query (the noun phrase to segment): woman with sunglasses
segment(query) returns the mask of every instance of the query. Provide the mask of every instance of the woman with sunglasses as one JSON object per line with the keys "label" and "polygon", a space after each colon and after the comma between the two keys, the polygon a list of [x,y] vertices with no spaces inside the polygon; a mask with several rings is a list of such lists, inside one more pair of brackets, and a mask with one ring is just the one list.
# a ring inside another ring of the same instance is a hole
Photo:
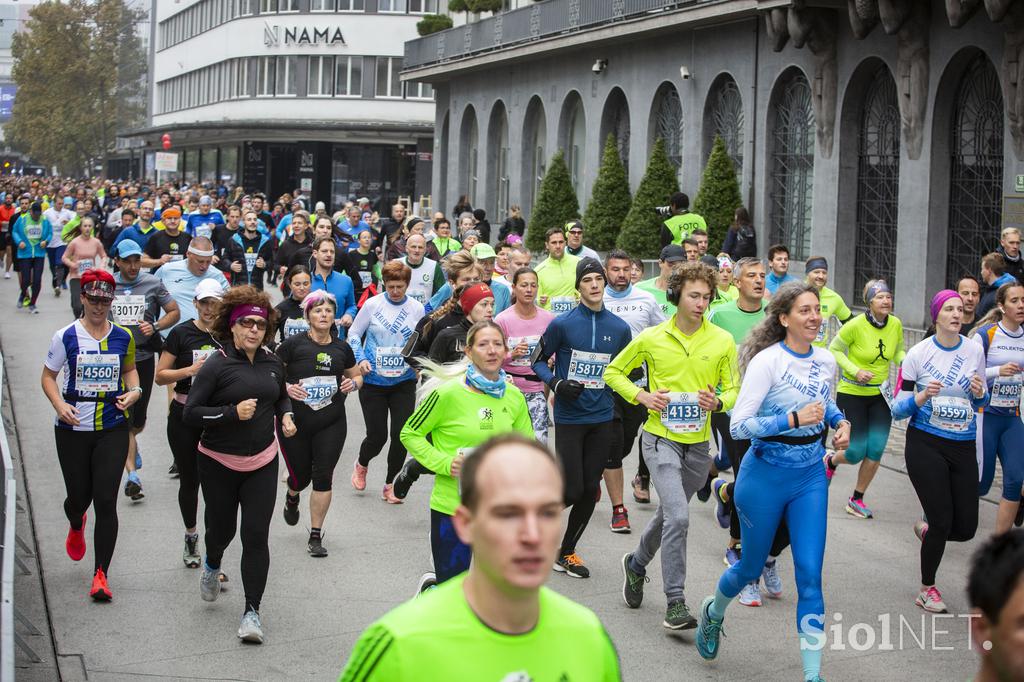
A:
{"label": "woman with sunglasses", "polygon": [[[90,268],[81,275],[81,303],[84,313],[82,318],[58,330],[53,337],[41,376],[42,389],[56,412],[55,431],[56,449],[67,492],[63,507],[70,525],[66,541],[66,552],[73,561],[81,561],[86,551],[85,531],[86,513],[91,503],[94,511],[94,572],[90,595],[95,601],[109,601],[113,596],[106,580],[118,533],[116,505],[122,470],[128,452],[129,410],[141,396],[138,374],[135,368],[135,343],[130,331],[111,323],[108,318],[116,287],[113,276],[105,271]],[[57,378],[63,369],[62,383],[58,387]]]}
{"label": "woman with sunglasses", "polygon": [[243,547],[241,569],[246,604],[237,636],[245,641],[262,644],[264,635],[258,611],[269,571],[269,529],[276,495],[278,466],[275,422],[279,419],[281,433],[288,439],[296,433],[291,403],[285,388],[285,371],[281,360],[265,348],[273,339],[277,314],[267,294],[247,285],[229,290],[223,297],[219,313],[212,326],[213,334],[223,345],[222,351],[210,356],[194,379],[183,413],[185,424],[204,428],[199,443],[198,471],[205,505],[205,535],[206,555],[200,580],[200,594],[205,601],[214,601],[220,593],[219,576],[223,553],[239,529],[237,519],[241,509],[240,535]]}
{"label": "woman with sunglasses", "polygon": [[294,335],[304,333],[310,329],[302,308],[302,303],[304,299],[310,292],[312,280],[309,268],[301,264],[291,266],[286,275],[284,281],[291,292],[276,307],[279,316],[277,327],[279,343]]}

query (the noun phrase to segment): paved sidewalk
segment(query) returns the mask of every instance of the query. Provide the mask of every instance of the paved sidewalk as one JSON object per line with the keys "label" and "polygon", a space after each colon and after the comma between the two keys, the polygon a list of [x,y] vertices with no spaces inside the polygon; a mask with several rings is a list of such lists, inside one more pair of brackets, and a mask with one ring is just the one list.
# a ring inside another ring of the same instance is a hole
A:
{"label": "paved sidewalk", "polygon": [[[228,591],[212,605],[199,600],[197,571],[185,569],[181,562],[182,529],[176,505],[176,484],[165,473],[171,459],[165,436],[166,407],[157,391],[150,407],[149,426],[141,438],[146,499],[134,505],[123,496],[119,502],[120,536],[109,578],[115,596],[111,604],[92,604],[88,598],[92,553],[78,564],[67,559],[63,544],[67,526],[61,507],[64,493],[53,444],[52,411],[38,387],[41,365],[51,334],[70,319],[66,297],[56,300],[46,294],[37,317],[6,309],[0,331],[17,428],[16,440],[27,481],[24,507],[32,512],[47,603],[31,590],[17,593],[18,609],[50,620],[61,677],[68,680],[210,679],[223,680],[335,680],[358,634],[376,617],[411,596],[418,576],[429,567],[429,481],[418,483],[403,506],[392,507],[378,500],[383,481],[383,460],[371,464],[367,492],[355,494],[347,480],[363,429],[357,400],[349,401],[350,431],[336,477],[336,494],[326,530],[329,558],[314,561],[305,554],[306,497],[299,527],[286,527],[277,510],[271,529],[272,566],[262,609],[268,642],[260,648],[240,644],[234,635],[243,606],[238,564],[238,540],[228,549],[224,565],[232,580]],[[969,679],[975,668],[975,655],[967,649],[966,602],[963,590],[969,556],[994,522],[994,505],[982,503],[979,538],[948,547],[938,580],[954,616],[933,621],[912,604],[918,585],[918,546],[910,527],[921,511],[906,476],[892,469],[881,471],[868,497],[877,519],[862,522],[843,513],[844,496],[855,480],[852,467],[843,467],[833,484],[824,580],[829,623],[841,632],[844,649],[825,652],[824,675],[831,680]],[[795,633],[795,600],[792,565],[788,552],[779,560],[786,590],[782,599],[755,610],[735,604],[729,611],[721,657],[709,665],[696,656],[692,633],[668,634],[660,625],[664,612],[659,562],[651,566],[647,598],[642,608],[632,612],[622,605],[620,557],[632,548],[654,508],[629,505],[634,534],[622,537],[608,531],[610,512],[606,495],[579,547],[594,576],[580,581],[553,574],[549,585],[597,611],[617,646],[626,680],[798,680],[802,677]],[[712,591],[723,569],[722,554],[728,534],[717,527],[711,506],[695,503],[689,535],[687,599],[694,607]],[[858,623],[862,644],[869,629],[876,642],[860,651],[848,643],[848,627]],[[0,282],[0,300],[11,299],[12,287]],[[910,635],[924,624],[924,648]],[[636,467],[635,453],[625,463],[630,476]]]}

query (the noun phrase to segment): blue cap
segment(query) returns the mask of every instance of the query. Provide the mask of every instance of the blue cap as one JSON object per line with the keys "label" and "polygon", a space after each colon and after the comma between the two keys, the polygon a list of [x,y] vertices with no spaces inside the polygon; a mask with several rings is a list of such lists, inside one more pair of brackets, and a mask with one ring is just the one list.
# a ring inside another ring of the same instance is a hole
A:
{"label": "blue cap", "polygon": [[63,204],[66,205],[72,205],[73,201],[71,197],[67,196],[66,195],[63,199]]}
{"label": "blue cap", "polygon": [[117,257],[124,259],[133,256],[142,256],[142,250],[138,243],[129,239],[125,239],[118,244],[117,251]]}

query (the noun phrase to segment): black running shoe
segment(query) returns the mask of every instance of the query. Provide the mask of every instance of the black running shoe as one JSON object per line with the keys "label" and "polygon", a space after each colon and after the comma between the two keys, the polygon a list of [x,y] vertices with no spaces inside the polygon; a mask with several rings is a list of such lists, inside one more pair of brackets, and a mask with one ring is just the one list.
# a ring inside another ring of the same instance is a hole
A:
{"label": "black running shoe", "polygon": [[696,492],[696,496],[702,503],[706,502],[710,499],[711,491],[711,484],[714,478],[715,477],[709,476],[704,486]]}
{"label": "black running shoe", "polygon": [[176,463],[172,463],[168,470],[168,475],[172,478],[179,478],[180,474],[178,467]]}
{"label": "black running shoe", "polygon": [[649,582],[649,578],[644,575],[640,575],[629,568],[629,563],[633,553],[626,553],[622,559],[622,564],[624,577],[623,590],[623,597],[626,604],[629,608],[639,608],[643,599],[644,583]]}
{"label": "black running shoe", "polygon": [[308,541],[307,550],[311,557],[318,558],[328,557],[328,552],[322,543],[322,539],[320,535],[313,535],[311,534]]}
{"label": "black running shoe", "polygon": [[400,499],[404,499],[407,495],[411,487],[419,477],[419,473],[415,468],[415,459],[410,458],[405,463],[393,482],[393,487],[392,491],[395,496]]}
{"label": "black running shoe", "polygon": [[286,493],[286,498],[283,510],[283,516],[286,523],[291,526],[297,525],[300,515],[298,500],[297,497],[293,505]]}
{"label": "black running shoe", "polygon": [[697,628],[697,621],[691,614],[688,608],[683,600],[674,601],[668,605],[665,618],[663,622],[663,626],[668,629],[675,630],[685,630]]}

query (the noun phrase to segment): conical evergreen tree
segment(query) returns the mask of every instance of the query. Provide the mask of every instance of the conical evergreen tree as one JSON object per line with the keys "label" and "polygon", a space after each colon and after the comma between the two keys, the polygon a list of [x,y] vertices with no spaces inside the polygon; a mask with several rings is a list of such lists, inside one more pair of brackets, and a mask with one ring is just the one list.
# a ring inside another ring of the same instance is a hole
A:
{"label": "conical evergreen tree", "polygon": [[693,212],[703,217],[707,224],[709,235],[709,253],[717,253],[720,249],[727,231],[733,222],[735,211],[742,203],[734,165],[726,150],[725,144],[720,136],[716,136],[711,153],[703,173],[699,190],[692,207]]}
{"label": "conical evergreen tree", "polygon": [[527,247],[538,255],[544,253],[546,231],[553,227],[563,227],[568,221],[579,218],[579,202],[572,185],[562,151],[558,149],[549,163],[539,189],[537,198],[531,213],[526,236]]}
{"label": "conical evergreen tree", "polygon": [[660,138],[655,143],[645,174],[639,185],[616,242],[617,246],[634,256],[645,258],[657,258],[660,253],[660,231],[665,219],[654,211],[655,207],[667,205],[672,194],[679,191],[677,172],[667,157],[664,140]]}
{"label": "conical evergreen tree", "polygon": [[606,251],[614,247],[617,237],[629,210],[631,200],[626,172],[620,157],[616,138],[613,134],[609,134],[606,141],[602,161],[583,220],[586,230],[586,244],[595,250]]}

